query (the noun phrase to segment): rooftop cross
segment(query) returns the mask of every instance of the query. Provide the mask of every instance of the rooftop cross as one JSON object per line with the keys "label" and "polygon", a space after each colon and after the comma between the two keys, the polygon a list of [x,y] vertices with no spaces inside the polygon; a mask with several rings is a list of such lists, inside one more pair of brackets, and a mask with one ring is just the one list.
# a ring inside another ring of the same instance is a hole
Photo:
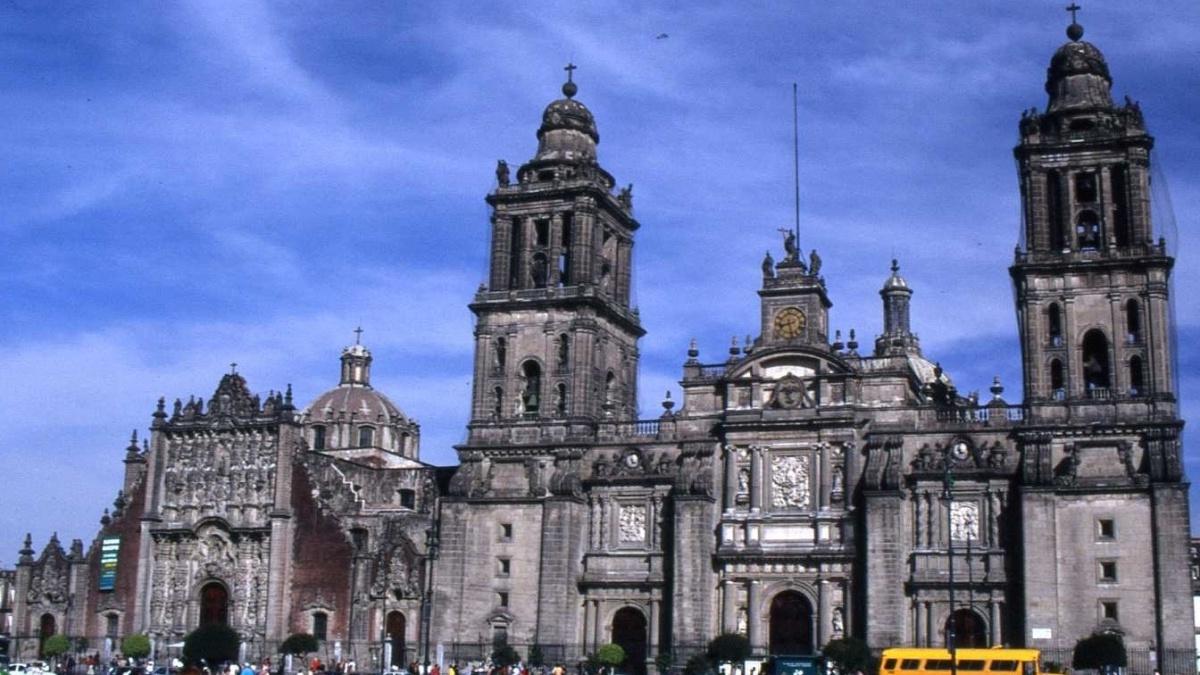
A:
{"label": "rooftop cross", "polygon": [[573,81],[573,72],[577,67],[573,63],[569,62],[564,68],[567,72],[568,76],[568,80],[563,84],[562,89],[563,94],[569,99],[573,97],[577,93],[578,87]]}
{"label": "rooftop cross", "polygon": [[353,331],[356,335],[356,345],[361,344],[361,334],[364,332],[360,325]]}
{"label": "rooftop cross", "polygon": [[564,67],[568,74],[568,82],[572,81],[573,71],[578,67],[570,62]]}
{"label": "rooftop cross", "polygon": [[1072,1],[1072,4],[1064,8],[1071,13],[1072,23],[1077,23],[1076,16],[1076,12],[1082,8]]}

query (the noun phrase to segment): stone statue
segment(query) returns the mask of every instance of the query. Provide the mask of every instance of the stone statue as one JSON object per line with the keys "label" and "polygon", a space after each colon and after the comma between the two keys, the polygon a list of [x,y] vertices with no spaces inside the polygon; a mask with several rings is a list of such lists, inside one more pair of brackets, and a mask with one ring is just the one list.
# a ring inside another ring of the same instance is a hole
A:
{"label": "stone statue", "polygon": [[822,265],[822,261],[815,248],[813,249],[810,254],[809,270],[808,271],[811,276],[818,276]]}
{"label": "stone statue", "polygon": [[832,613],[832,631],[837,638],[844,634],[844,612],[842,607],[835,607]]}
{"label": "stone statue", "polygon": [[774,261],[769,251],[767,251],[762,263],[762,270],[764,278],[774,278],[775,274]]}
{"label": "stone statue", "polygon": [[507,186],[510,182],[510,170],[505,160],[501,159],[497,162],[496,175],[499,186]]}
{"label": "stone statue", "polygon": [[799,256],[795,233],[791,230],[780,230],[785,233],[784,239],[785,257],[784,262],[797,262]]}
{"label": "stone statue", "polygon": [[617,200],[620,205],[627,210],[632,209],[632,191],[633,185],[631,183],[625,187],[620,189]]}

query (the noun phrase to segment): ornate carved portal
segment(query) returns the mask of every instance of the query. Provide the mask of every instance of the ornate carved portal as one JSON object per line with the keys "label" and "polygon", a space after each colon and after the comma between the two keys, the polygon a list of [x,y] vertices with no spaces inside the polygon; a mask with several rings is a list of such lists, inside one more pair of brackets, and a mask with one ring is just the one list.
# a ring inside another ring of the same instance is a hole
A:
{"label": "ornate carved portal", "polygon": [[812,605],[802,594],[796,591],[783,591],[772,599],[770,607],[769,630],[769,649],[771,655],[803,655],[813,653],[813,627],[814,621]]}

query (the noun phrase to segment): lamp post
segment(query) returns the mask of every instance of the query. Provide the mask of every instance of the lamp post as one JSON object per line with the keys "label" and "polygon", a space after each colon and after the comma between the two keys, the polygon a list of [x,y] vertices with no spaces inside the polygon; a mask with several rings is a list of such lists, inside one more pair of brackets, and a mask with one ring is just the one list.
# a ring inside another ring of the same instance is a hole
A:
{"label": "lamp post", "polygon": [[440,545],[438,520],[435,518],[432,525],[426,530],[426,543],[427,547],[425,585],[422,600],[422,645],[423,663],[427,673],[431,662],[430,649],[430,640],[433,598],[433,582],[434,562],[438,559]]}
{"label": "lamp post", "polygon": [[945,460],[943,479],[943,498],[947,506],[948,593],[949,597],[949,618],[946,625],[946,644],[950,654],[951,675],[957,675],[955,623],[954,551],[953,546],[954,535],[953,528],[953,495],[954,477],[952,471],[952,459],[957,453],[957,443],[952,450],[946,455]]}

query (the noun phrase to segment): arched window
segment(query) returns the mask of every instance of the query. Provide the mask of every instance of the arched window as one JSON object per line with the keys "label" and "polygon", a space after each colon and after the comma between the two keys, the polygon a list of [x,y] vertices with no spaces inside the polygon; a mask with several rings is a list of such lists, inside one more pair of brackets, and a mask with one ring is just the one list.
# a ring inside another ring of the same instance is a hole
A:
{"label": "arched window", "polygon": [[538,252],[532,257],[530,271],[532,284],[534,288],[542,288],[546,287],[548,278],[548,263],[545,253]]}
{"label": "arched window", "polygon": [[507,353],[507,346],[506,339],[502,337],[496,339],[494,350],[494,367],[497,372],[502,372],[505,368]]}
{"label": "arched window", "polygon": [[1057,400],[1061,400],[1065,398],[1065,381],[1062,362],[1057,359],[1050,361],[1050,386],[1053,398]]}
{"label": "arched window", "polygon": [[1097,195],[1096,174],[1092,172],[1083,172],[1075,174],[1075,195],[1077,203],[1093,203],[1097,201]]}
{"label": "arched window", "polygon": [[1111,386],[1110,365],[1107,340],[1103,332],[1097,329],[1092,329],[1085,334],[1082,345],[1082,367],[1085,387],[1090,391],[1097,390],[1106,390]]}
{"label": "arched window", "polygon": [[1062,346],[1062,316],[1060,306],[1056,303],[1052,303],[1047,310],[1048,338],[1052,346]]}
{"label": "arched window", "polygon": [[615,386],[616,376],[611,370],[606,374],[604,394],[604,400],[605,404],[610,404],[614,403],[615,391]]}
{"label": "arched window", "polygon": [[312,428],[312,436],[313,442],[312,446],[314,450],[322,450],[326,448],[326,427],[323,425],[314,425]]}
{"label": "arched window", "polygon": [[373,427],[367,426],[363,426],[359,428],[358,437],[358,447],[363,448],[374,447],[375,430]]}
{"label": "arched window", "polygon": [[954,645],[958,648],[982,648],[988,646],[986,625],[982,617],[971,609],[958,609],[946,620],[945,631],[946,646],[950,645],[950,638],[952,633]]}
{"label": "arched window", "polygon": [[1065,249],[1067,245],[1067,236],[1065,231],[1062,205],[1061,182],[1059,173],[1054,169],[1047,173],[1046,187],[1050,248],[1054,251],[1059,251]]}
{"label": "arched window", "polygon": [[527,360],[522,364],[521,373],[525,384],[521,393],[522,412],[529,414],[537,413],[540,407],[541,370],[539,364],[532,360]]}
{"label": "arched window", "polygon": [[557,365],[560,370],[568,370],[570,359],[570,339],[568,335],[564,333],[558,336],[557,347]]}
{"label": "arched window", "polygon": [[1142,328],[1141,309],[1138,301],[1134,299],[1127,300],[1125,308],[1126,314],[1126,323],[1127,341],[1131,344],[1141,343],[1142,339]]}
{"label": "arched window", "polygon": [[1131,396],[1137,397],[1144,393],[1144,381],[1143,362],[1140,356],[1135,355],[1129,359],[1129,392]]}
{"label": "arched window", "polygon": [[556,393],[555,408],[557,416],[565,416],[567,412],[567,388],[565,383],[559,383],[556,388]]}
{"label": "arched window", "polygon": [[1093,210],[1085,210],[1079,213],[1076,222],[1076,248],[1080,250],[1098,250],[1101,246],[1101,231],[1099,218]]}
{"label": "arched window", "polygon": [[312,633],[313,637],[320,641],[324,641],[327,639],[328,619],[328,614],[319,611],[312,614]]}
{"label": "arched window", "polygon": [[106,629],[105,630],[105,636],[109,638],[116,639],[119,637],[119,615],[115,613],[107,613],[105,616]]}

